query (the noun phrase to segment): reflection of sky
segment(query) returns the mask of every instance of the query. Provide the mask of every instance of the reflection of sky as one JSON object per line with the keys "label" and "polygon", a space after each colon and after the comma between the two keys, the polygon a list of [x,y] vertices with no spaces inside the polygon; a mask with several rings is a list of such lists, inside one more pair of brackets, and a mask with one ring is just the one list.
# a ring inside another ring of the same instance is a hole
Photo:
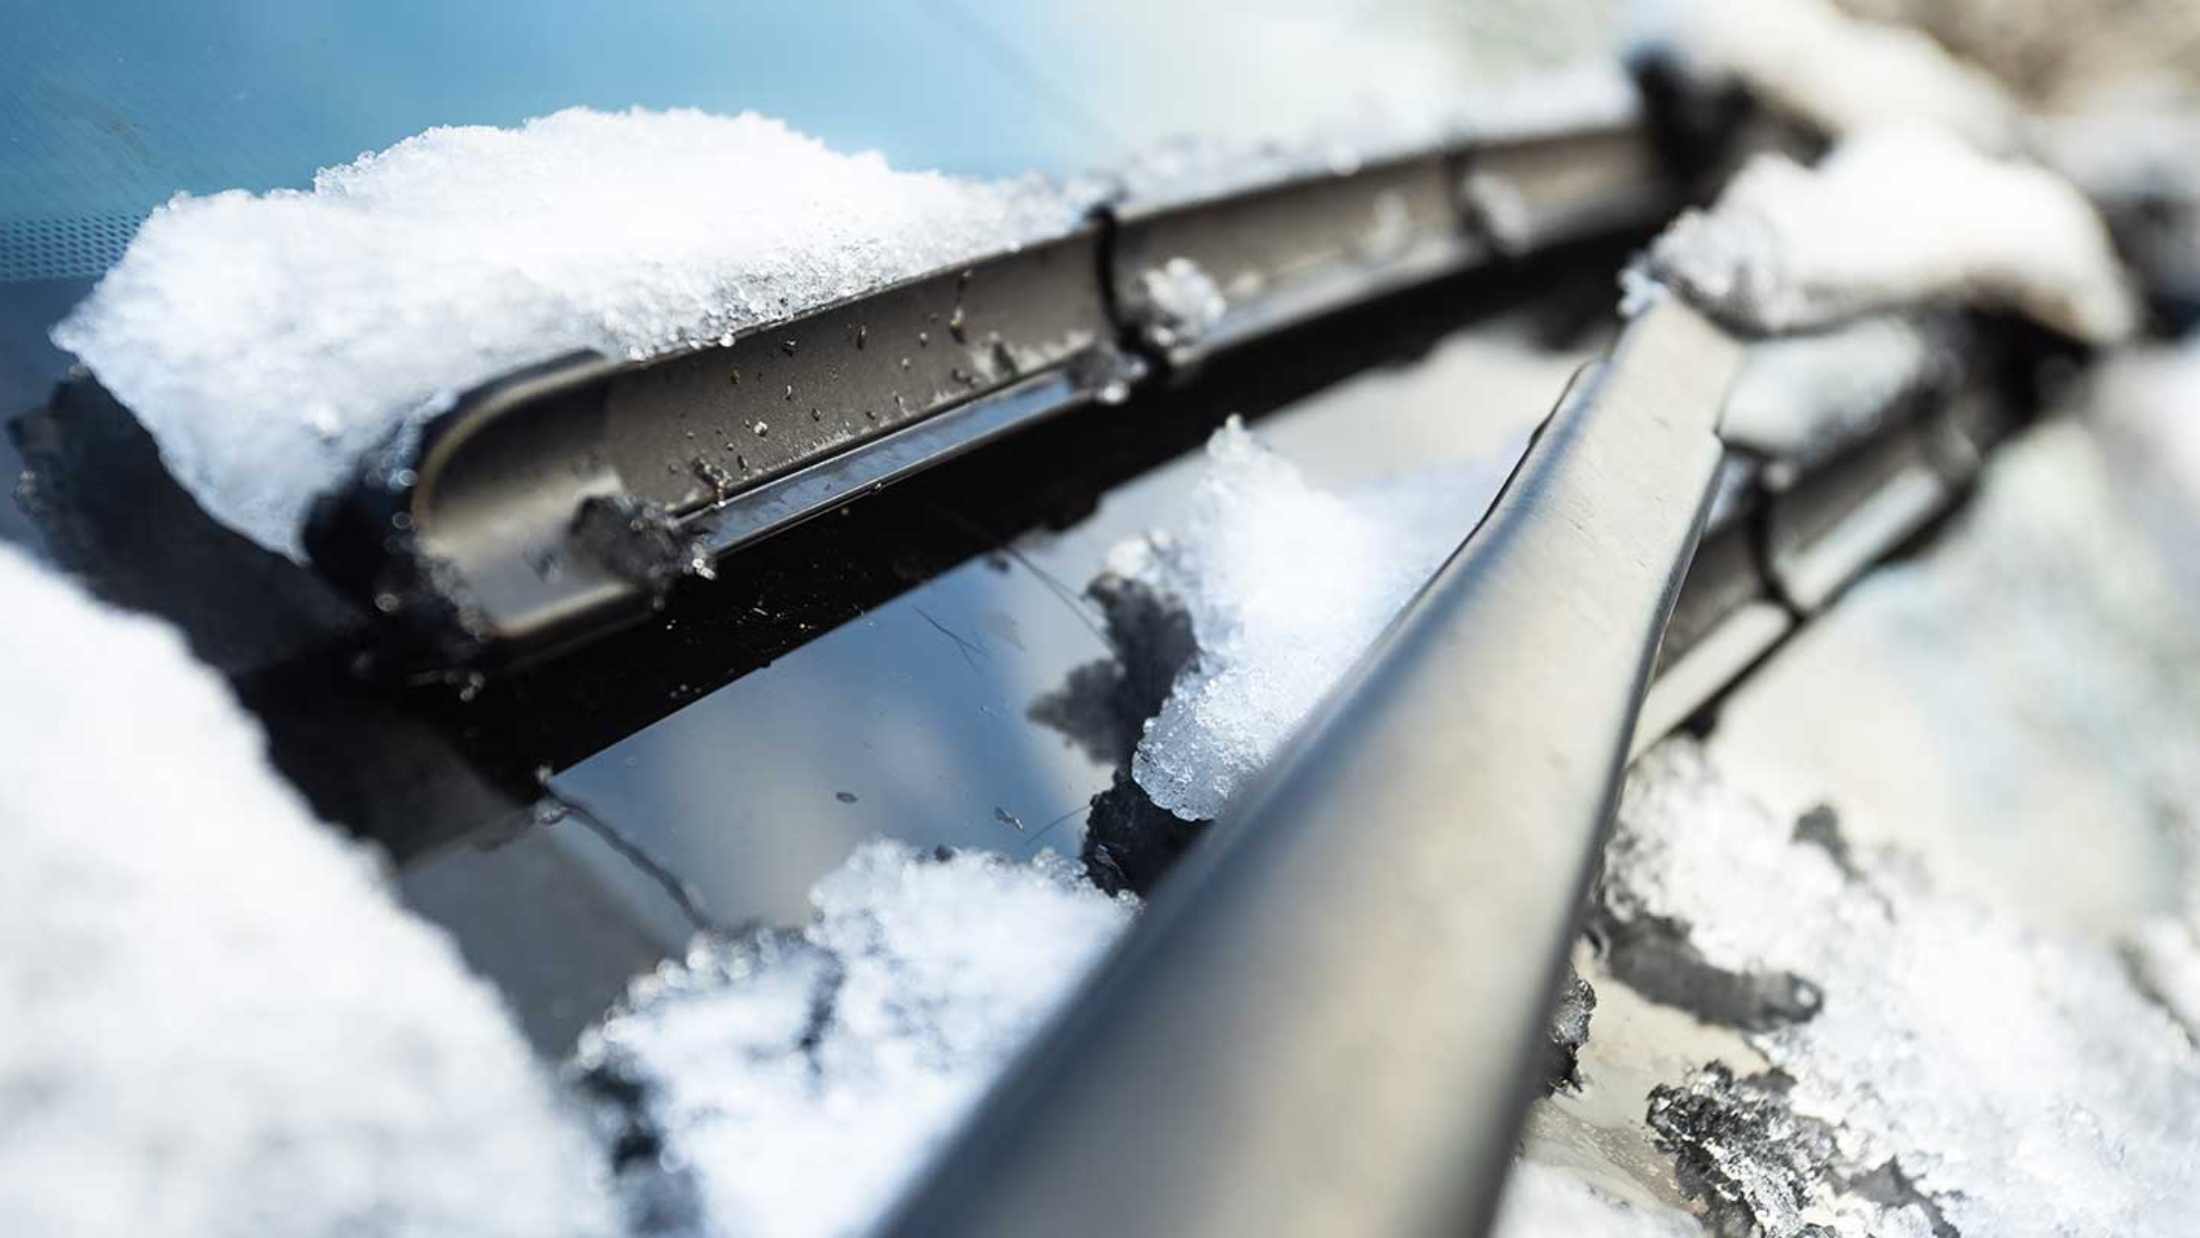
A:
{"label": "reflection of sky", "polygon": [[1164,136],[1273,137],[1363,114],[1371,103],[1410,108],[1518,62],[1595,53],[1598,4],[1568,3],[1525,24],[1492,20],[1522,6],[1445,0],[1224,0],[1162,4],[1098,0],[809,0],[795,5],[736,0],[654,0],[633,5],[561,0],[525,6],[392,0],[370,5],[317,5],[275,0],[0,1],[0,131],[9,135],[0,173],[0,221],[141,212],[175,192],[304,185],[313,171],[439,124],[509,124],[564,107],[685,106],[773,114],[843,150],[879,149],[898,165],[985,175],[1081,172]]}
{"label": "reflection of sky", "polygon": [[[1059,687],[1074,667],[1105,655],[1104,643],[1062,595],[1080,592],[1116,541],[1168,521],[1199,468],[1196,458],[1176,462],[1110,494],[1096,515],[1065,532],[1025,541],[1018,561],[974,561],[756,671],[558,777],[559,790],[578,796],[696,886],[719,920],[800,920],[808,886],[867,838],[879,835],[1022,855],[1042,845],[1076,855],[1088,798],[1106,786],[1112,772],[1025,715],[1034,699]],[[1531,422],[1552,404],[1577,358],[1525,354],[1484,334],[1463,338],[1414,368],[1357,379],[1262,423],[1262,435],[1322,484],[1341,487],[1420,467],[1478,462],[1473,483],[1493,495]]]}

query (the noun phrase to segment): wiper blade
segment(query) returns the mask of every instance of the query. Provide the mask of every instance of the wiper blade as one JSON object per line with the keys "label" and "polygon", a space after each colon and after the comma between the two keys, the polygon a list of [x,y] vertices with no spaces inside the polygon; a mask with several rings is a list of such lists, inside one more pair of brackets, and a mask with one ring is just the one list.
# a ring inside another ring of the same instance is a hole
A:
{"label": "wiper blade", "polygon": [[1184,202],[1103,209],[1072,235],[906,282],[755,330],[724,344],[647,362],[615,363],[586,353],[507,376],[471,391],[417,435],[366,463],[350,490],[322,502],[306,538],[317,566],[376,614],[413,661],[440,666],[534,658],[644,616],[681,574],[711,572],[725,555],[1020,427],[1177,381],[1213,355],[1263,341],[1328,312],[1465,270],[1500,271],[1520,255],[1652,223],[1676,203],[1646,124],[1436,149]]}
{"label": "wiper blade", "polygon": [[1060,1233],[1479,1233],[1492,1217],[1532,1087],[1544,1018],[1609,816],[1661,635],[1704,521],[1724,450],[1714,431],[1742,346],[1671,299],[1626,327],[1610,357],[1575,381],[1484,520],[1252,790],[1164,883],[1126,940],[968,1126],[887,1232],[979,1234],[1026,1233],[1036,1216]]}

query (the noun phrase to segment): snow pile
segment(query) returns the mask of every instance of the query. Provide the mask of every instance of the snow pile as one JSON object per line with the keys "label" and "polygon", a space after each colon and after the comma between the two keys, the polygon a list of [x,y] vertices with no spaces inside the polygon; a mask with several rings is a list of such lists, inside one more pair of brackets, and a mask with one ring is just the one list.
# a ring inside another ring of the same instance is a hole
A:
{"label": "snow pile", "polygon": [[1571,1172],[1529,1161],[1516,1162],[1507,1181],[1500,1213],[1490,1233],[1496,1238],[1698,1238],[1704,1230],[1692,1217],[1674,1210],[1641,1208],[1609,1196]]}
{"label": "snow pile", "polygon": [[1074,205],[1037,181],[983,183],[891,170],[878,154],[844,155],[760,115],[571,109],[512,128],[440,127],[316,176],[313,190],[180,196],[147,219],[121,261],[55,333],[152,431],[170,468],[213,515],[269,547],[297,556],[300,524],[313,496],[339,481],[363,453],[470,385],[517,366],[588,348],[616,357],[646,357],[709,341],[905,277],[1058,233],[1074,224]]}
{"label": "snow pile", "polygon": [[804,930],[699,946],[687,961],[639,984],[627,1003],[584,1041],[578,1062],[600,1094],[628,1097],[607,1114],[607,1133],[617,1140],[643,1132],[661,1151],[621,1173],[632,1225],[640,1232],[670,1234],[817,1235],[859,1232],[873,1222],[978,1096],[1130,921],[1135,900],[1108,897],[1089,885],[1070,862],[1045,851],[1027,865],[980,852],[935,855],[883,840],[860,849],[811,893],[816,915]]}
{"label": "snow pile", "polygon": [[1907,27],[1856,20],[1827,0],[1641,0],[1634,12],[1637,50],[1663,54],[1694,75],[1740,81],[1758,99],[1830,136],[1840,136],[1890,124],[1922,123],[1940,126],[1982,150],[2008,151],[2017,145],[2016,106],[1990,75],[1953,57],[1929,36]]}
{"label": "snow pile", "polygon": [[1843,142],[1818,166],[1809,170],[1776,153],[1758,156],[1726,187],[1711,211],[1688,211],[1652,244],[1646,259],[1648,273],[1739,330],[1768,333],[1808,330],[1870,313],[1920,303],[1962,303],[2016,310],[2074,338],[2096,343],[2117,342],[2136,329],[2138,312],[2102,224],[2088,203],[2068,184],[2038,168],[1979,155],[1947,133],[1921,127],[1874,130]]}
{"label": "snow pile", "polygon": [[372,861],[328,833],[264,763],[259,730],[168,628],[103,608],[1,546],[0,593],[10,600],[11,633],[0,660],[0,830],[9,846],[0,874],[0,987],[8,1012],[0,1031],[0,1227],[17,1234],[311,1235],[406,1234],[530,1236],[608,1232],[608,1216],[579,1140],[490,991],[467,975],[447,940],[400,911],[381,888]]}
{"label": "snow pile", "polygon": [[1791,1141],[1767,1141],[1762,1164],[1727,1145],[1720,1170],[1739,1196],[1761,1200],[1755,1219],[1774,1238],[1803,1233],[1810,1221],[1841,1222],[1828,1232],[1931,1232],[1922,1222],[1930,1205],[1961,1233],[2113,1233],[2138,1237],[2187,1233],[2200,1123],[2200,1060],[2172,1021],[2135,989],[2113,952],[2092,943],[2036,936],[1996,909],[1939,893],[1894,857],[1873,854],[1851,869],[1741,793],[1690,740],[1657,747],[1632,772],[1605,867],[1607,899],[1630,914],[1679,920],[1708,964],[1736,973],[1796,973],[1823,990],[1823,1008],[1811,1019],[1747,1035],[1789,1082],[1696,1088],[1695,1097],[1722,1104],[1747,1090],[1751,1106],[1830,1133],[1831,1172],[1851,1180],[1872,1174],[1913,1187],[1909,1201],[1795,1198]]}
{"label": "snow pile", "polygon": [[1148,722],[1133,760],[1133,777],[1157,805],[1186,820],[1212,819],[1264,764],[1459,543],[1487,505],[1487,492],[1458,470],[1434,469],[1345,497],[1320,491],[1233,420],[1210,439],[1207,463],[1180,531],[1127,543],[1112,552],[1109,569],[1187,605],[1200,652],[1178,679],[1158,716]]}

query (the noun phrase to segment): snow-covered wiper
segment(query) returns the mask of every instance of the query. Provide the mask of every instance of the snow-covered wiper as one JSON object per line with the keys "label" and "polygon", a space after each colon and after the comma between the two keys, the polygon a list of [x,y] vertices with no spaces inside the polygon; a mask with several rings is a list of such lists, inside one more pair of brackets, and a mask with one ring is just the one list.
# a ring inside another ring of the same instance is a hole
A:
{"label": "snow-covered wiper", "polygon": [[729,553],[1026,425],[1170,381],[1222,350],[1251,344],[1339,307],[1576,239],[1650,224],[1676,202],[1641,117],[1558,131],[1491,135],[1324,169],[1291,166],[1187,196],[1108,196],[1066,234],[1013,247],[659,357],[626,362],[583,353],[488,381],[366,459],[351,485],[320,504],[304,537],[318,566],[442,664],[536,654],[642,615],[680,575],[712,573]]}

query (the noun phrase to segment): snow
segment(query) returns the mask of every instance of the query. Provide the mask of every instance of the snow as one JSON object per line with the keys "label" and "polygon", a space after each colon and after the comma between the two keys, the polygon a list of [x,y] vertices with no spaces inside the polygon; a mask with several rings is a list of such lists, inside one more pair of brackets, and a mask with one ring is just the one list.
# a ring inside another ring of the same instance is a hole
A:
{"label": "snow", "polygon": [[1322,491],[1233,420],[1211,438],[1206,463],[1178,529],[1127,543],[1111,554],[1110,570],[1187,604],[1200,653],[1179,677],[1159,715],[1148,723],[1133,759],[1133,777],[1157,805],[1186,820],[1212,819],[1266,762],[1465,536],[1487,505],[1488,493],[1465,468],[1433,468],[1343,495]]}
{"label": "snow", "polygon": [[1696,1238],[1704,1232],[1694,1219],[1678,1211],[1635,1206],[1612,1197],[1565,1170],[1531,1161],[1517,1162],[1508,1178],[1500,1213],[1491,1232],[1494,1238]]}
{"label": "snow", "polygon": [[[683,964],[646,979],[582,1046],[579,1065],[643,1083],[643,1116],[664,1140],[663,1162],[628,1171],[623,1180],[631,1220],[642,1233],[814,1236],[860,1232],[873,1222],[998,1073],[1130,921],[1136,902],[1099,893],[1070,862],[1045,851],[1026,864],[979,851],[940,856],[880,840],[866,845],[813,889],[814,917],[800,933],[768,933],[699,946]],[[699,1206],[685,1210],[665,1203],[685,1175]]]}
{"label": "snow", "polygon": [[1663,53],[1694,75],[1739,81],[1759,100],[1835,138],[1887,125],[1929,124],[1941,128],[1984,151],[2009,151],[2018,145],[2016,105],[1990,75],[1951,56],[1929,36],[1911,28],[1851,18],[1827,0],[1642,0],[1632,13],[1637,51]]}
{"label": "snow", "polygon": [[2102,223],[2085,199],[2066,183],[2039,168],[1980,155],[1944,131],[1919,127],[1874,129],[1843,141],[1815,168],[1805,168],[1779,154],[1758,155],[1730,182],[1709,211],[1689,210],[1652,244],[1646,259],[1648,271],[1736,329],[1767,334],[1809,330],[1875,312],[1924,303],[1952,303],[2016,310],[2076,339],[2106,345],[2133,333],[2139,314]]}
{"label": "snow", "polygon": [[396,907],[371,858],[320,825],[265,763],[260,730],[165,625],[110,610],[0,545],[0,595],[9,599],[10,636],[0,653],[0,826],[9,846],[0,874],[0,1097],[0,1227],[10,1233],[67,1236],[155,1231],[171,1236],[420,1234],[529,1236],[609,1232],[608,1211],[578,1134],[490,990],[467,974],[449,941]]}
{"label": "snow", "polygon": [[[1940,887],[2024,907],[2029,922],[2112,936],[2139,914],[2176,907],[2177,872],[2165,859],[2169,824],[2200,800],[2200,639],[2191,606],[2127,507],[2142,491],[2140,470],[2103,452],[2087,422],[2058,417],[1997,450],[1973,500],[1928,555],[1885,567],[1860,583],[1727,701],[1712,744],[1758,797],[1787,815],[1830,800],[1853,840],[1900,843],[1930,865]],[[2164,544],[2190,552],[2193,514],[2177,533],[2163,526]],[[2163,461],[2171,455],[2158,437],[2132,453]]]}
{"label": "snow", "polygon": [[1721,425],[1722,438],[1778,457],[1801,458],[1870,432],[1907,397],[1940,380],[1953,364],[1921,325],[1901,315],[1864,318],[1823,332],[1753,342],[1729,396]]}
{"label": "snow", "polygon": [[1212,277],[1193,260],[1183,257],[1174,257],[1140,274],[1140,285],[1145,305],[1143,331],[1150,343],[1164,349],[1197,344],[1227,313],[1228,301]]}
{"label": "snow", "polygon": [[2200,409],[2200,337],[2175,346],[2124,349],[2108,359],[2093,372],[2086,410],[2091,425],[2099,431],[2119,480],[2119,492],[2134,504],[2189,598],[2200,599],[2200,478],[2200,431],[2194,428],[2195,411]]}
{"label": "snow", "polygon": [[178,196],[146,220],[122,260],[53,334],[147,425],[171,470],[215,517],[271,549],[300,556],[300,526],[314,495],[340,482],[363,454],[473,385],[506,370],[582,348],[635,359],[686,348],[906,277],[1067,231],[1076,220],[1075,203],[1037,180],[986,183],[891,169],[877,153],[845,155],[761,115],[570,109],[513,128],[440,127],[316,175],[313,190]]}
{"label": "snow", "polygon": [[[1795,1081],[1785,1098],[1796,1114],[1832,1124],[1840,1171],[1854,1173],[1894,1161],[1962,1233],[2113,1233],[2138,1237],[2186,1233],[2194,1166],[2189,1150],[2200,1135],[2200,1061],[2174,1023],[2133,986],[2113,950],[2089,939],[2038,935],[1994,905],[1944,893],[1896,853],[1873,852],[1852,877],[1823,849],[1795,841],[1793,826],[1747,795],[1692,741],[1682,738],[1653,749],[1631,774],[1606,866],[1607,898],[1625,914],[1670,917],[1690,925],[1690,940],[1713,966],[1737,972],[1793,972],[1821,986],[1824,1008],[1807,1021],[1747,1034],[1750,1043]],[[1894,1232],[1896,1212],[1915,1229],[1915,1207],[1859,1218],[1854,1197],[1844,1200],[1838,1233]],[[1771,1238],[1800,1234],[1813,1215],[1806,1199],[1799,1211],[1758,1214]],[[1745,1181],[1761,1170],[1741,1159],[1726,1167]],[[1790,1199],[1768,1179],[1765,1198]]]}

